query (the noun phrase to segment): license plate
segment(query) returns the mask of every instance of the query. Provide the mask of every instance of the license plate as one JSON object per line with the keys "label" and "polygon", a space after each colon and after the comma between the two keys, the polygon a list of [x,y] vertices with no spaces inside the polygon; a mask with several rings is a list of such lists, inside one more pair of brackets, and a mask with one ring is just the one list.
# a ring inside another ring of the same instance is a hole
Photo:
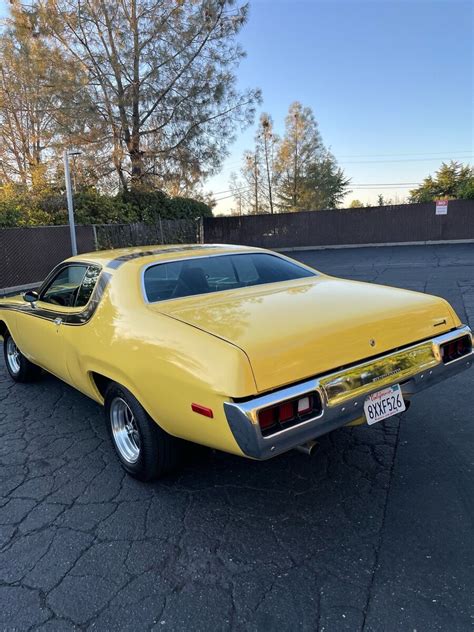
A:
{"label": "license plate", "polygon": [[370,425],[387,418],[402,412],[406,410],[406,408],[400,386],[398,384],[386,388],[371,395],[364,401],[364,410],[368,425]]}

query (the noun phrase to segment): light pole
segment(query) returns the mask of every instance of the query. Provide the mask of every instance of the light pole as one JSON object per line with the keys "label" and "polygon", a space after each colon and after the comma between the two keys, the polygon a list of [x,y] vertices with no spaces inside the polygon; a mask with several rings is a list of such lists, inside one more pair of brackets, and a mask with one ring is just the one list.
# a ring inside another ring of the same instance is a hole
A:
{"label": "light pole", "polygon": [[69,156],[74,156],[79,155],[83,152],[77,151],[71,151],[65,150],[63,154],[65,178],[67,199],[71,246],[73,256],[77,255],[77,246],[74,214],[72,190],[69,163]]}

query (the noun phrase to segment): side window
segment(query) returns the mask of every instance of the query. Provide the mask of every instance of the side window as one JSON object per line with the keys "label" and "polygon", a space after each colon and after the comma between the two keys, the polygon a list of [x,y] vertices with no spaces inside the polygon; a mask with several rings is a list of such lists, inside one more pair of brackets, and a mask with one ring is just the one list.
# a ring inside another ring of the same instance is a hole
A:
{"label": "side window", "polygon": [[67,307],[74,307],[77,295],[88,266],[84,265],[76,265],[72,264],[62,268],[42,293],[39,299],[44,302]]}
{"label": "side window", "polygon": [[89,266],[86,271],[76,296],[75,307],[82,307],[86,305],[89,301],[98,279],[100,272],[100,268],[96,266]]}

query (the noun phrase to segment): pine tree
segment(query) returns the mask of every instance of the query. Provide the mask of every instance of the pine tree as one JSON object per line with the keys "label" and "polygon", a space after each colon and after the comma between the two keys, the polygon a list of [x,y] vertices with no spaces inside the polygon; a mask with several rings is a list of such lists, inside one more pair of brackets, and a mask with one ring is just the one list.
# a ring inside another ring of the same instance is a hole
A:
{"label": "pine tree", "polygon": [[303,107],[298,101],[290,106],[286,121],[285,135],[279,146],[277,163],[278,181],[278,202],[280,209],[284,211],[317,210],[323,208],[335,208],[342,200],[347,191],[349,181],[338,166],[334,157],[325,147],[312,110],[308,107]]}
{"label": "pine tree", "polygon": [[464,165],[455,161],[448,163],[443,163],[434,176],[428,175],[419,187],[410,191],[410,202],[426,202],[433,201],[437,199],[446,198],[474,199],[474,168],[470,165]]}

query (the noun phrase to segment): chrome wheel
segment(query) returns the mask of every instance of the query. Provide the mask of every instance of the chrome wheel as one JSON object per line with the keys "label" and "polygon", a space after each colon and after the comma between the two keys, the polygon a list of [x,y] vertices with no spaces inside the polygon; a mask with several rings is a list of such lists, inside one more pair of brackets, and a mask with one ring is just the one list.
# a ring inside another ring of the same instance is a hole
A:
{"label": "chrome wheel", "polygon": [[10,370],[16,375],[20,372],[21,366],[20,364],[21,354],[12,337],[10,335],[6,342],[6,355]]}
{"label": "chrome wheel", "polygon": [[140,453],[140,437],[137,424],[134,415],[126,401],[120,397],[115,397],[110,404],[110,419],[112,434],[115,444],[121,456],[127,463],[134,464],[138,460]]}

